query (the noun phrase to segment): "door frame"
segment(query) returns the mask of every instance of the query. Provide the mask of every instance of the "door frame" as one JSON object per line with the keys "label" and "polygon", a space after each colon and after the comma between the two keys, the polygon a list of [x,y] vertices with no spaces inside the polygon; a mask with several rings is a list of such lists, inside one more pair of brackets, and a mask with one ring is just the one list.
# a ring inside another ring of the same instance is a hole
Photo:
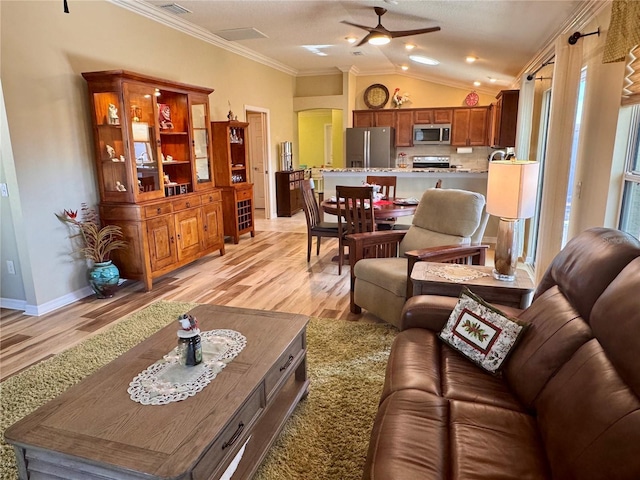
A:
{"label": "door frame", "polygon": [[266,181],[264,186],[265,188],[265,218],[269,219],[277,217],[275,197],[273,199],[273,192],[275,192],[275,176],[274,172],[278,169],[273,164],[271,153],[270,115],[270,109],[262,107],[246,105],[243,105],[245,122],[247,118],[247,112],[255,112],[264,114],[266,131],[266,144],[265,148],[266,154],[265,171]]}

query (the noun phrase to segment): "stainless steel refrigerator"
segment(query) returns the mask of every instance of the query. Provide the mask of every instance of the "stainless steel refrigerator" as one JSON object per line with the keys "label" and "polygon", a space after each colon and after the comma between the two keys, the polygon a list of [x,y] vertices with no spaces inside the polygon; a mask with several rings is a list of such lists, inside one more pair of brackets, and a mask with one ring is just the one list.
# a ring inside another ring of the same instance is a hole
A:
{"label": "stainless steel refrigerator", "polygon": [[346,128],[346,159],[347,167],[354,168],[388,168],[395,163],[394,129],[391,127],[369,127],[365,128]]}

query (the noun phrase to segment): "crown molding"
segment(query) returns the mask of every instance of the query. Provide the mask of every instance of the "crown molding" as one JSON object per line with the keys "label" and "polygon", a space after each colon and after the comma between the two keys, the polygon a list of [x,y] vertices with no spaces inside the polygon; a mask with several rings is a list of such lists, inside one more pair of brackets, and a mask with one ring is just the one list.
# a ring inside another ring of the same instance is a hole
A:
{"label": "crown molding", "polygon": [[554,54],[555,41],[559,35],[572,33],[578,30],[587,23],[594,17],[600,13],[603,9],[611,4],[613,0],[588,0],[580,3],[578,6],[565,22],[549,36],[537,54],[518,74],[515,79],[516,83],[547,60]]}
{"label": "crown molding", "polygon": [[225,40],[200,27],[194,25],[173,15],[167,13],[156,7],[141,0],[106,0],[111,3],[118,6],[174,29],[182,32],[245,58],[252,60],[290,75],[294,76],[298,76],[298,71],[290,67],[233,42]]}

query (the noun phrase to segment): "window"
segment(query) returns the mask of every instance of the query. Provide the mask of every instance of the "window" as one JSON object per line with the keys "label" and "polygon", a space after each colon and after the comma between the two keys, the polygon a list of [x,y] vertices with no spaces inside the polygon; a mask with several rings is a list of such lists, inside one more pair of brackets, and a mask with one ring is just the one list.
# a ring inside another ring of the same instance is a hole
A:
{"label": "window", "polygon": [[629,146],[627,152],[627,159],[624,177],[624,184],[620,218],[619,223],[619,229],[624,231],[640,239],[640,105],[633,105],[631,127],[629,137]]}

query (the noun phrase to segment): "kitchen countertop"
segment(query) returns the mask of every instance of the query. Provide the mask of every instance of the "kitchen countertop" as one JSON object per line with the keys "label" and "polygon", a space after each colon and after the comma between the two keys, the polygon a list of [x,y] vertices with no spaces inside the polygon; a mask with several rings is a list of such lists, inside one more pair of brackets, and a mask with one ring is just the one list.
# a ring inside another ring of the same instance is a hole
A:
{"label": "kitchen countertop", "polygon": [[484,174],[488,173],[488,168],[323,168],[319,170],[324,173],[356,173],[360,172],[371,173],[369,172],[378,173],[384,172],[393,173],[451,173],[458,174],[463,173]]}

